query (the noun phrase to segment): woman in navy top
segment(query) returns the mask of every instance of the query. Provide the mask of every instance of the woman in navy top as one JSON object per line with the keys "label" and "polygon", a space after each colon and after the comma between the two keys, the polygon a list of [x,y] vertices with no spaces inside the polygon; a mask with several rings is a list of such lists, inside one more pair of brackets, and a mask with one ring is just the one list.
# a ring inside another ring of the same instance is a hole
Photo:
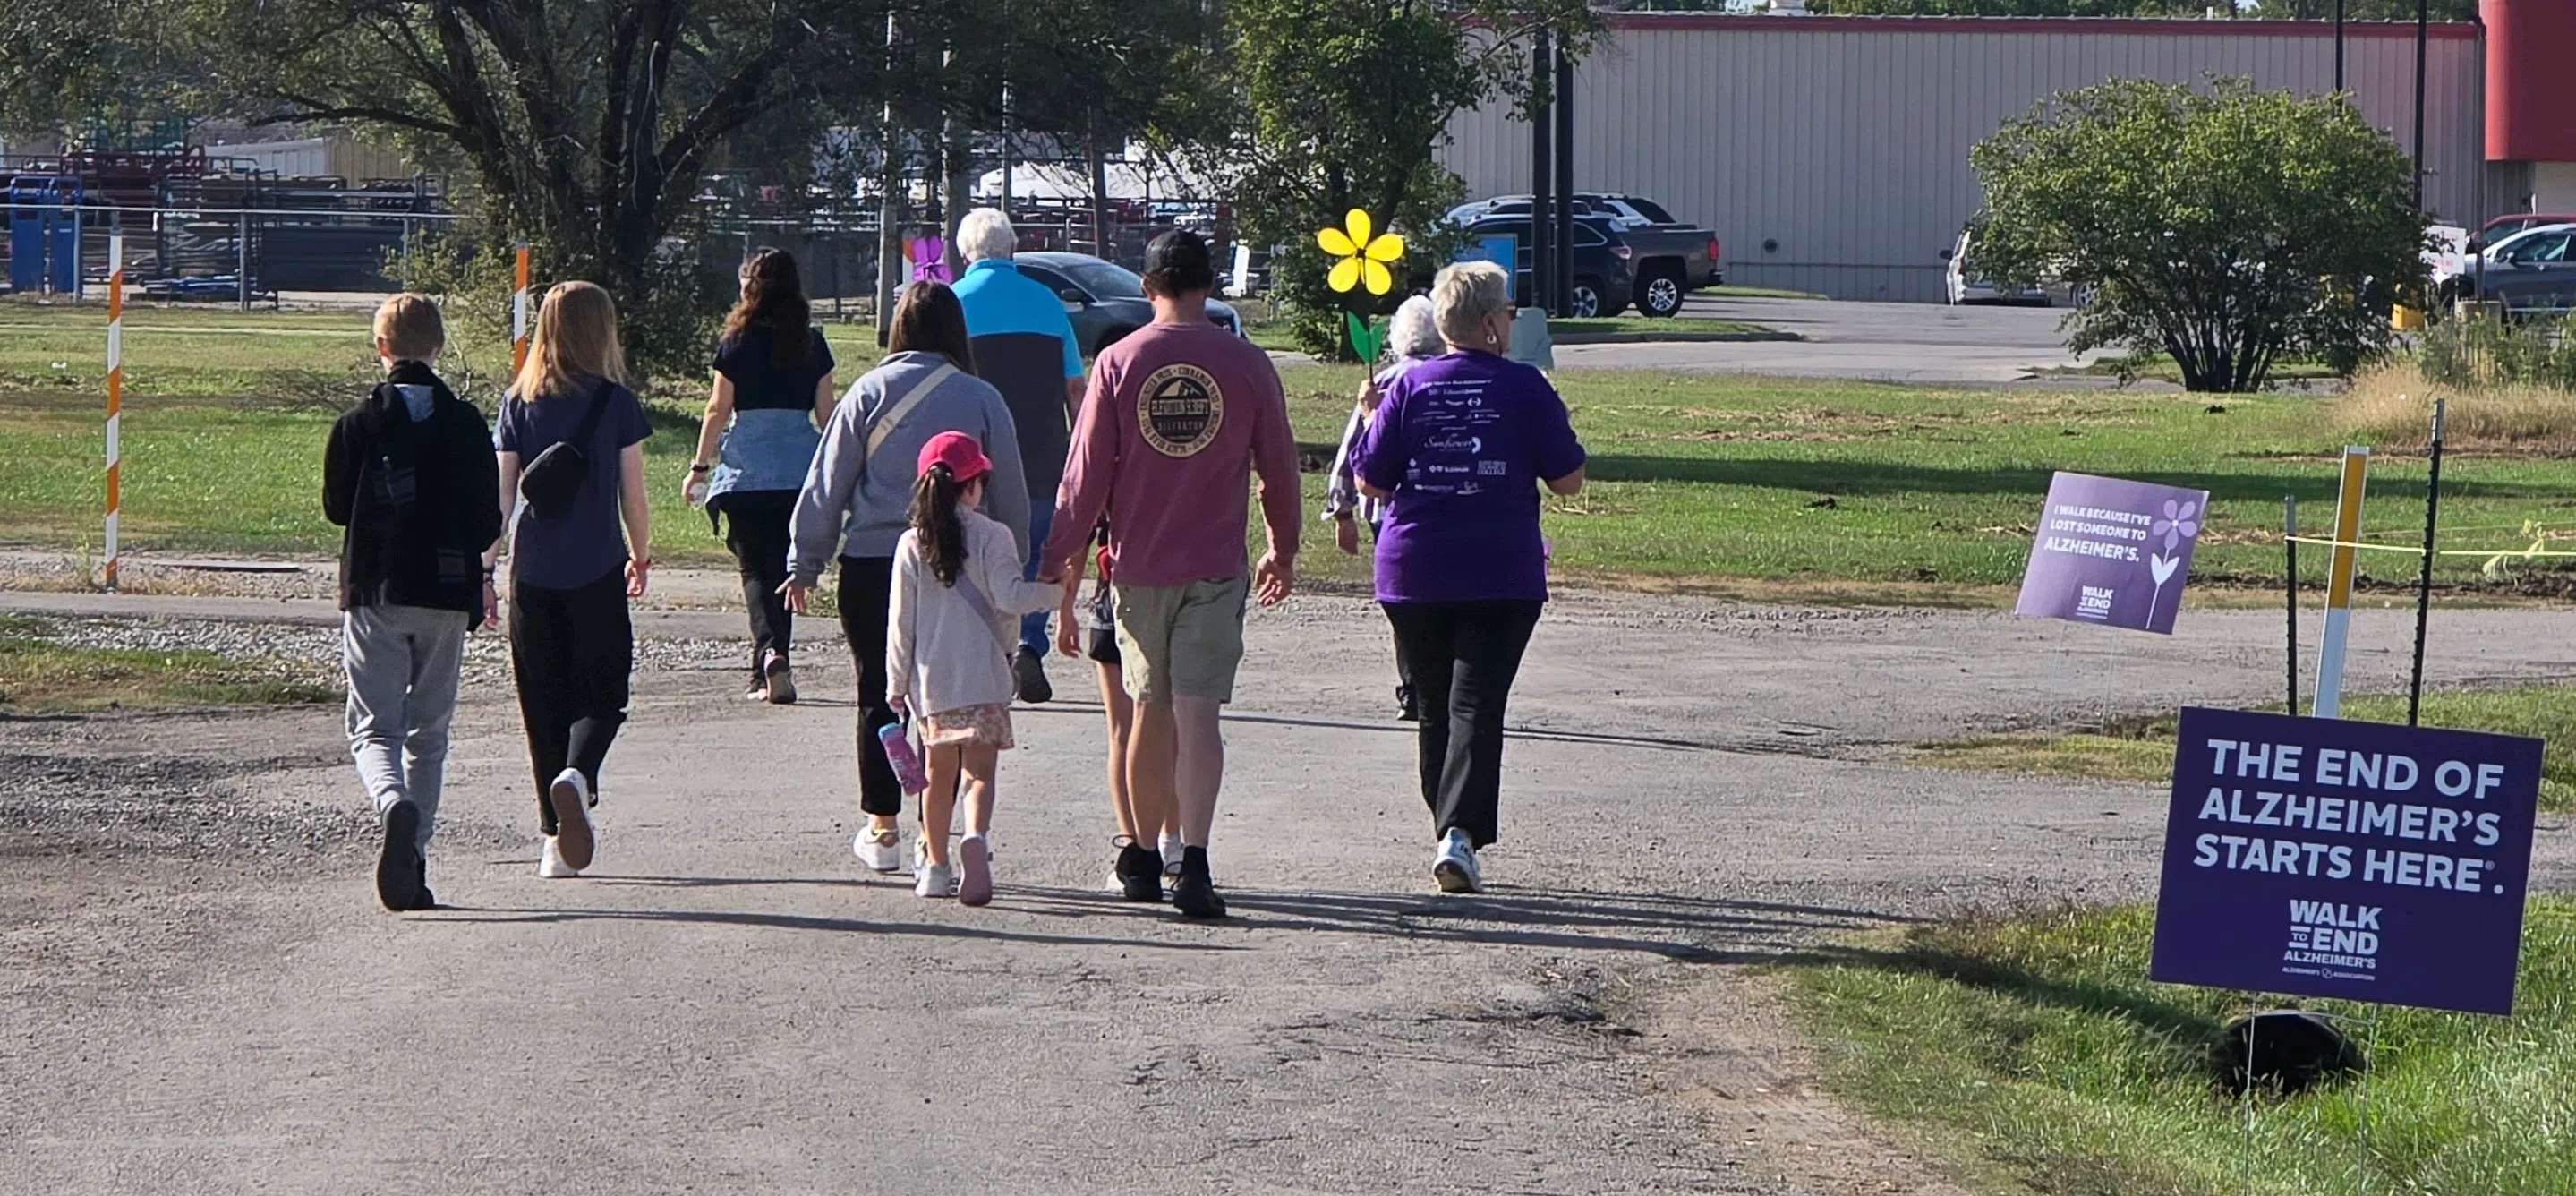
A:
{"label": "woman in navy top", "polygon": [[737,562],[746,600],[752,638],[750,699],[788,705],[797,699],[790,659],[793,623],[780,589],[787,578],[791,511],[834,407],[834,360],[820,328],[812,326],[795,259],[785,251],[763,247],[744,262],[740,274],[741,292],[716,349],[713,385],[685,488],[692,506],[704,502],[712,522],[729,521],[726,540]]}
{"label": "woman in navy top", "polygon": [[[650,431],[640,399],[624,385],[614,302],[597,284],[576,281],[557,284],[543,298],[523,368],[504,397],[495,437],[502,500],[510,515],[508,637],[534,774],[544,841],[539,876],[572,877],[591,864],[594,845],[590,808],[597,804],[601,769],[629,704],[633,641],[628,601],[644,594],[651,564],[649,507],[645,495],[642,443]],[[587,464],[563,509],[541,516],[519,494],[521,470],[557,445],[581,440],[586,424],[591,432],[578,447]]]}
{"label": "woman in navy top", "polygon": [[1449,353],[1411,368],[1391,383],[1359,446],[1355,471],[1362,493],[1387,501],[1376,547],[1376,592],[1391,622],[1417,700],[1420,780],[1439,841],[1432,874],[1443,891],[1472,892],[1482,887],[1477,850],[1496,840],[1505,707],[1515,674],[1546,597],[1546,549],[1540,531],[1540,485],[1561,496],[1579,492],[1584,480],[1586,452],[1573,434],[1564,404],[1539,370],[1507,359],[1513,314],[1507,275],[1493,263],[1465,263],[1440,270],[1433,287],[1434,315]]}

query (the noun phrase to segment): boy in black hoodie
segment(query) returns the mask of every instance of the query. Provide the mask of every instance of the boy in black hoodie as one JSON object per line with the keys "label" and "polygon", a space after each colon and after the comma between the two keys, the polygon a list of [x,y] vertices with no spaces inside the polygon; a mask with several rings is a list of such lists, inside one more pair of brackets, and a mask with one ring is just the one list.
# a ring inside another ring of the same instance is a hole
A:
{"label": "boy in black hoodie", "polygon": [[424,857],[437,813],[466,634],[494,614],[495,592],[482,558],[502,532],[497,465],[489,429],[479,411],[456,397],[431,368],[445,343],[439,308],[422,295],[402,294],[385,301],[374,317],[374,338],[389,379],[334,425],[326,452],[323,498],[328,519],[345,529],[341,566],[348,732],[357,769],[383,823],[383,845],[376,876],[378,894],[389,911],[433,909]]}

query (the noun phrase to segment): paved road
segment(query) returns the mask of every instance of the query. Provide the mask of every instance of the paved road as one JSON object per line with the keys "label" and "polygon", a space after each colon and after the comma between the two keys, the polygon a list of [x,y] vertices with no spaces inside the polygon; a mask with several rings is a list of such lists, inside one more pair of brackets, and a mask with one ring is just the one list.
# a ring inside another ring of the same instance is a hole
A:
{"label": "paved road", "polygon": [[2099,354],[2069,355],[2058,327],[2063,310],[1818,300],[1757,299],[1695,296],[1685,305],[1684,316],[1751,321],[1802,336],[1802,342],[1728,342],[1558,346],[1554,351],[1559,367],[1577,369],[1655,369],[1938,384],[1995,384],[2028,377],[2036,367],[2073,365]]}
{"label": "paved road", "polygon": [[[1810,611],[1584,594],[1551,612],[1522,681],[1495,895],[1447,899],[1425,891],[1425,816],[1409,791],[1410,735],[1386,717],[1384,633],[1365,604],[1310,599],[1256,617],[1214,860],[1240,917],[1200,927],[1106,901],[1096,711],[1068,702],[1026,712],[1003,772],[1002,895],[987,911],[926,902],[851,867],[847,673],[806,655],[808,705],[778,710],[733,700],[730,656],[643,677],[635,719],[608,775],[602,865],[582,882],[537,881],[514,713],[500,691],[477,691],[463,715],[434,881],[451,910],[397,918],[372,908],[362,833],[303,851],[265,829],[297,812],[361,824],[332,710],[0,725],[0,750],[55,762],[60,786],[115,776],[163,847],[101,839],[79,856],[0,849],[1,1172],[27,1191],[1765,1192],[1947,1191],[1902,1165],[1846,1182],[1862,1133],[1829,1119],[1822,1152],[1745,1132],[1768,1099],[1703,1069],[1745,1046],[1719,978],[1847,931],[1981,903],[2143,897],[2151,884],[2163,799],[2148,786],[2011,780],[1887,765],[1867,745],[2085,711],[2265,697],[2278,671],[2259,612],[2193,612],[2171,641],[1968,613]],[[2444,677],[2576,675],[2568,613],[2460,612],[2436,634]],[[178,755],[237,767],[216,813],[156,811],[155,762]],[[2390,678],[2404,618],[2370,611],[2357,621],[2365,677]],[[2543,833],[2541,875],[2576,883],[2576,846],[2563,822]]]}

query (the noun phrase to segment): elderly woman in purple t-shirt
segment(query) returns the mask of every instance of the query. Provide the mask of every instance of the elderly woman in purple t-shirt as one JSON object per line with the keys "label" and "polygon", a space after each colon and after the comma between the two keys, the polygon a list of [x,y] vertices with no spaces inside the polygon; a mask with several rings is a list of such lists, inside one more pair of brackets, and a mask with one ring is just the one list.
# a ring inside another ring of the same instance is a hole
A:
{"label": "elderly woman in purple t-shirt", "polygon": [[1557,393],[1536,368],[1507,360],[1513,317],[1508,275],[1492,262],[1447,266],[1435,278],[1432,299],[1437,327],[1450,352],[1406,372],[1390,384],[1357,454],[1360,491],[1388,502],[1376,546],[1376,593],[1389,618],[1418,702],[1421,783],[1439,841],[1432,876],[1445,892],[1474,892],[1482,888],[1477,850],[1495,841],[1505,710],[1513,678],[1548,593],[1538,487],[1571,496],[1583,485],[1586,456]]}

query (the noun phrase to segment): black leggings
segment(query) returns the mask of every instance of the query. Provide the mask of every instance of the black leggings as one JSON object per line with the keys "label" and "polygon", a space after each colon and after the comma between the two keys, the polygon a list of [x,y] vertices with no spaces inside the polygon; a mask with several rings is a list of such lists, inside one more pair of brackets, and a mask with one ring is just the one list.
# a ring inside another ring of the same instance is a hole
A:
{"label": "black leggings", "polygon": [[763,665],[766,654],[774,649],[783,659],[791,655],[794,619],[778,589],[786,581],[791,519],[796,493],[791,491],[760,491],[725,496],[722,500],[727,545],[736,560],[744,592],[752,641],[750,669],[754,685],[764,683]]}
{"label": "black leggings", "polygon": [[551,589],[519,583],[512,585],[508,630],[512,662],[532,765],[541,830],[548,836],[557,833],[555,814],[547,796],[554,777],[567,767],[579,769],[596,795],[602,765],[629,706],[633,642],[622,567],[591,583],[572,589]]}
{"label": "black leggings", "polygon": [[880,728],[899,722],[888,705],[888,680],[885,670],[893,558],[841,557],[838,597],[839,619],[853,655],[858,681],[857,749],[862,812],[891,817],[901,813],[903,794],[901,784],[877,735]]}
{"label": "black leggings", "polygon": [[1497,840],[1500,770],[1508,695],[1543,604],[1532,599],[1468,602],[1383,604],[1391,623],[1398,652],[1404,659],[1419,711],[1418,742],[1422,794],[1433,815],[1436,835],[1463,828],[1480,848]]}

